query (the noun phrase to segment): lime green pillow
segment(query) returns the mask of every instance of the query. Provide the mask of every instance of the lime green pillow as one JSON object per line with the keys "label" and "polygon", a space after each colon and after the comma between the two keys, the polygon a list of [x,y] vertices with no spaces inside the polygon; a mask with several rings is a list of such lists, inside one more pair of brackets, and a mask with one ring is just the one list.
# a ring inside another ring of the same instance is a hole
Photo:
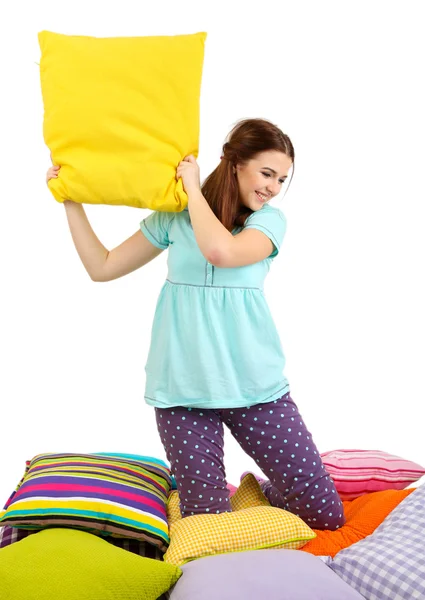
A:
{"label": "lime green pillow", "polygon": [[85,36],[70,36],[44,31],[38,34],[41,53],[40,69],[41,85],[44,108],[44,139],[51,152],[54,164],[61,165],[59,177],[49,181],[49,187],[57,202],[70,199],[80,203],[124,205],[163,211],[181,211],[188,202],[181,181],[175,179],[177,164],[188,154],[198,155],[200,92],[206,33],[170,36],[100,38]]}
{"label": "lime green pillow", "polygon": [[179,568],[160,561],[142,557],[114,546],[92,534],[70,529],[55,528],[42,531],[0,550],[0,599],[7,600],[155,600],[177,582],[182,573]]}

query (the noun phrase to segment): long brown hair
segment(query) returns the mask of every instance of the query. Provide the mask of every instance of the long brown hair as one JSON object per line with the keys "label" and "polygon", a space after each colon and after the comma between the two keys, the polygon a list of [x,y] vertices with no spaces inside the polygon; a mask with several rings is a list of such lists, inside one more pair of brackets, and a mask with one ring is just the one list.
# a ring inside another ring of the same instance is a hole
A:
{"label": "long brown hair", "polygon": [[[295,152],[291,141],[275,124],[263,119],[246,119],[237,123],[227,136],[227,140],[223,146],[222,157],[219,165],[204,181],[201,188],[204,196],[215,215],[230,232],[236,227],[242,227],[248,217],[253,211],[240,203],[238,183],[233,170],[237,164],[244,165],[258,154],[265,151],[274,150],[282,152],[288,156],[294,165]],[[291,181],[293,176],[294,170],[292,170]]]}

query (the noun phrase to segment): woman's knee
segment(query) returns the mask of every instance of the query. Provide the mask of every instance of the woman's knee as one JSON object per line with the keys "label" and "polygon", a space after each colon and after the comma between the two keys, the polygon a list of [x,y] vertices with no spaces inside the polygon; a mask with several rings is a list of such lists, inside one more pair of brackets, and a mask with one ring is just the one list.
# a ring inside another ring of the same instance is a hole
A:
{"label": "woman's knee", "polygon": [[342,505],[340,508],[332,506],[331,508],[327,509],[317,509],[316,517],[312,520],[312,524],[308,523],[313,529],[326,530],[335,530],[340,528],[344,525],[346,521]]}
{"label": "woman's knee", "polygon": [[325,475],[315,484],[314,489],[304,493],[303,496],[305,507],[309,514],[308,523],[313,529],[325,529],[334,530],[339,528],[345,523],[344,506],[329,475]]}

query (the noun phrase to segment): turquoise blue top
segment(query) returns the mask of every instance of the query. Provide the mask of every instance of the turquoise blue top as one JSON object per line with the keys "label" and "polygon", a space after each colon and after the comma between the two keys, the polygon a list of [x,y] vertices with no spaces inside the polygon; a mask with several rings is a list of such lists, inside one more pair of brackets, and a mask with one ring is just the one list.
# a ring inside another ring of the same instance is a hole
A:
{"label": "turquoise blue top", "polygon": [[[145,369],[146,373],[145,399],[148,404],[164,408],[178,406],[205,408],[222,408],[243,407],[276,400],[289,391],[289,384],[283,373],[285,360],[278,334],[263,291],[263,284],[273,259],[279,251],[286,230],[286,220],[281,210],[265,204],[261,209],[250,215],[245,223],[245,228],[255,228],[265,233],[275,246],[272,254],[264,260],[247,266],[232,268],[218,268],[207,262],[197,244],[187,208],[179,213],[153,212],[140,223],[141,229],[148,240],[158,248],[168,249],[168,275],[160,293],[153,322],[151,344]],[[240,232],[238,227],[232,234]]]}

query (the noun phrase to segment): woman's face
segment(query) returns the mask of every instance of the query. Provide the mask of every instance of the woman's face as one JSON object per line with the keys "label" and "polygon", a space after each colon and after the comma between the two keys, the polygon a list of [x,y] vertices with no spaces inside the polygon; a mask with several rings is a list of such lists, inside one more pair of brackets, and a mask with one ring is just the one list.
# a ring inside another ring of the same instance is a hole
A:
{"label": "woman's face", "polygon": [[238,183],[241,202],[245,206],[254,211],[261,209],[263,205],[280,192],[283,183],[287,177],[288,172],[292,165],[291,159],[285,154],[279,151],[272,150],[263,152],[258,154],[244,165],[236,165],[236,175]]}

